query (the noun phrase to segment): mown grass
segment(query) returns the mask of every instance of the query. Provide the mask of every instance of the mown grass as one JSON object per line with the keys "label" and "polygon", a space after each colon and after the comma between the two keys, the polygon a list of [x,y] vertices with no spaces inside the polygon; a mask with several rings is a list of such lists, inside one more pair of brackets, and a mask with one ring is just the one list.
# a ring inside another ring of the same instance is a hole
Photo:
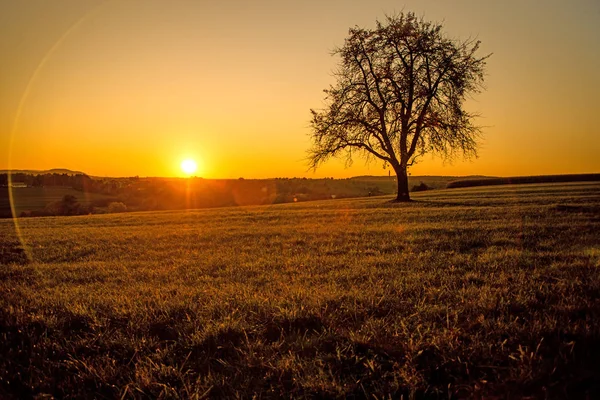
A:
{"label": "mown grass", "polygon": [[529,185],[424,192],[409,204],[396,204],[386,197],[243,208],[24,219],[20,221],[25,243],[31,251],[32,261],[27,260],[8,220],[0,223],[0,398],[25,398],[48,394],[58,398],[200,398],[204,397],[417,398],[511,397],[594,398],[600,394],[600,183],[579,184]]}

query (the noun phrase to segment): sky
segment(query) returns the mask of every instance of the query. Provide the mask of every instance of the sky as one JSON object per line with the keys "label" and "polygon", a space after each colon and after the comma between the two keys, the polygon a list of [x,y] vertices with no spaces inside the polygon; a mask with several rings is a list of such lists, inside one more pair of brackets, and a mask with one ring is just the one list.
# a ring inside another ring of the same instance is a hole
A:
{"label": "sky", "polygon": [[380,163],[357,160],[349,167],[341,160],[331,160],[313,172],[305,161],[310,143],[310,109],[323,107],[324,89],[334,82],[332,73],[338,61],[330,52],[342,44],[351,26],[374,27],[375,20],[402,10],[443,24],[445,34],[456,39],[479,38],[482,55],[490,53],[484,92],[469,99],[466,108],[483,116],[475,122],[484,126],[478,159],[448,161],[428,156],[409,170],[412,175],[485,175],[504,176],[600,172],[600,7],[598,0],[549,1],[416,0],[412,1],[290,0],[221,1],[97,0],[0,0],[0,169],[36,169],[67,168],[98,176],[181,176],[180,161],[191,158],[200,165],[196,174],[205,178],[336,177],[389,174]]}

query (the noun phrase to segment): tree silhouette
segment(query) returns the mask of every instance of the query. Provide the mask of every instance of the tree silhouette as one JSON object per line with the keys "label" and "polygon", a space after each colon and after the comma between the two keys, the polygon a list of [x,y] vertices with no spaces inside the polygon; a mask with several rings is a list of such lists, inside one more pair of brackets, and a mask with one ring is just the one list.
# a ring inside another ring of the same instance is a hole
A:
{"label": "tree silhouette", "polygon": [[75,196],[67,194],[59,201],[48,204],[45,209],[45,212],[51,215],[59,215],[63,216],[76,215],[82,214],[83,210],[80,204]]}
{"label": "tree silhouette", "polygon": [[448,38],[443,34],[441,25],[427,22],[411,13],[401,13],[376,23],[375,29],[352,28],[342,47],[334,50],[333,54],[342,57],[334,74],[337,82],[326,90],[325,109],[312,110],[311,133],[313,145],[309,152],[310,167],[315,168],[331,157],[345,155],[348,165],[355,153],[365,157],[377,159],[392,167],[397,175],[398,201],[410,201],[408,187],[408,170],[424,153],[435,152],[447,159],[461,152],[465,157],[476,156],[476,142],[481,130],[472,121],[476,115],[466,111],[463,107],[466,96],[481,91],[484,77],[485,61],[490,56],[476,57],[480,42],[473,40],[459,41]]}

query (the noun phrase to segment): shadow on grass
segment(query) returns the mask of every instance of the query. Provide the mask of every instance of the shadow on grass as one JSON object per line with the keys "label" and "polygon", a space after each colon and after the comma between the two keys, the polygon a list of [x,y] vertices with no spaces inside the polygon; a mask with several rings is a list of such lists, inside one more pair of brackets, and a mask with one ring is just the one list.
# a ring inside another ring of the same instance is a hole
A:
{"label": "shadow on grass", "polygon": [[429,208],[452,207],[486,207],[502,205],[497,203],[489,202],[489,203],[477,201],[478,202],[454,202],[442,200],[434,200],[414,199],[399,202],[394,199],[386,201],[369,203],[365,205],[365,208]]}
{"label": "shadow on grass", "polygon": [[19,243],[0,243],[0,264],[13,264],[24,265],[29,263],[28,257],[24,250]]}
{"label": "shadow on grass", "polygon": [[566,213],[589,213],[591,214],[600,215],[600,207],[596,206],[573,205],[571,204],[558,204],[553,207],[555,211]]}

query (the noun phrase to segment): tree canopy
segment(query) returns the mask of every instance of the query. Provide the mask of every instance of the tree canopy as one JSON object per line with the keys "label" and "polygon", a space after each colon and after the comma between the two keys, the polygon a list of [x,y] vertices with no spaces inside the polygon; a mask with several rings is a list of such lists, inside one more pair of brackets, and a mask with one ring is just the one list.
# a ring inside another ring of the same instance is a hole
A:
{"label": "tree canopy", "polygon": [[333,54],[341,58],[335,74],[336,83],[326,89],[325,108],[312,111],[311,132],[313,145],[309,152],[310,165],[315,168],[331,157],[345,156],[349,164],[355,154],[379,160],[393,168],[398,178],[398,200],[409,200],[407,171],[424,153],[433,152],[450,159],[460,152],[467,157],[476,155],[477,140],[482,130],[473,121],[476,115],[465,110],[463,106],[468,95],[482,91],[486,61],[489,56],[476,56],[481,42],[471,39],[462,41],[449,38],[442,32],[442,25],[425,21],[411,13],[387,16],[384,22],[377,21],[374,29],[351,28],[343,46],[334,50]]}

